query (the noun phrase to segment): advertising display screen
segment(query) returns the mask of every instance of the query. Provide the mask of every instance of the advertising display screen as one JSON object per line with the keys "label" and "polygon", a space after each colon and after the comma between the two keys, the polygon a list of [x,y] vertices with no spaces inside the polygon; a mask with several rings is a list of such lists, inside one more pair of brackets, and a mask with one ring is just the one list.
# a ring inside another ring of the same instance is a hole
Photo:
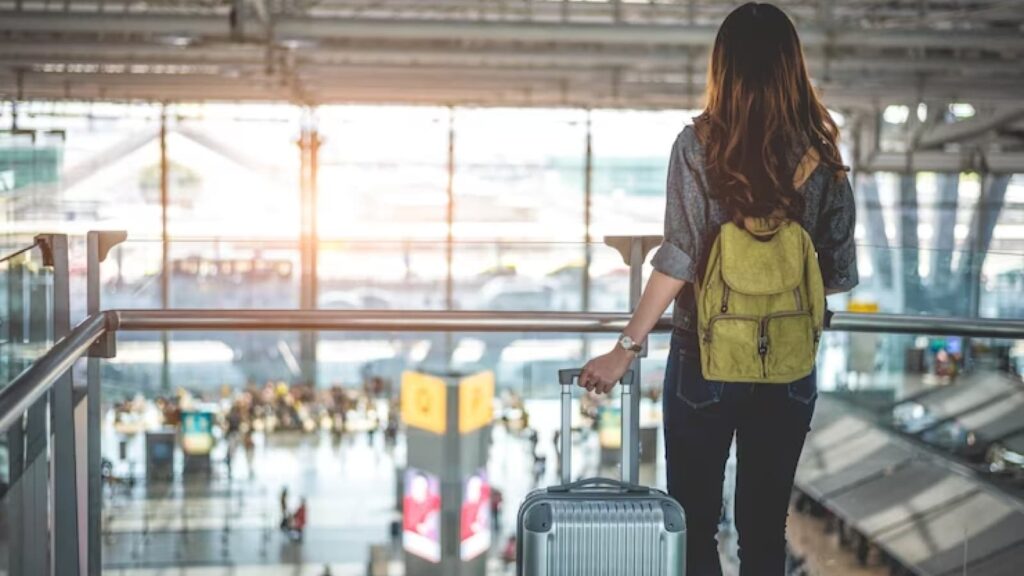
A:
{"label": "advertising display screen", "polygon": [[485,470],[481,469],[465,479],[463,487],[463,500],[460,513],[460,558],[464,561],[470,560],[486,552],[491,547],[491,489]]}
{"label": "advertising display screen", "polygon": [[185,454],[202,456],[209,454],[213,446],[214,439],[213,434],[213,413],[201,411],[183,412],[181,418],[182,448]]}
{"label": "advertising display screen", "polygon": [[439,562],[441,558],[440,535],[440,520],[441,506],[440,483],[438,477],[418,469],[408,468],[405,474],[405,493],[403,497],[403,548],[410,553],[431,562]]}

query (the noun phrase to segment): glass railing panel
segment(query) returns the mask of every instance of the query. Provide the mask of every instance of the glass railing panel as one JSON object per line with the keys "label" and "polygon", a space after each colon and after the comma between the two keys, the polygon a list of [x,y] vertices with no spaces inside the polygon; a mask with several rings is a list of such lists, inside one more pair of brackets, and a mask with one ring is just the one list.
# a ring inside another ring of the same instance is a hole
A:
{"label": "glass railing panel", "polygon": [[[558,421],[557,371],[612,348],[615,335],[492,333],[358,333],[320,332],[316,341],[315,386],[309,386],[308,335],[296,332],[177,332],[170,335],[165,371],[160,333],[122,332],[119,337],[118,357],[104,361],[103,450],[112,491],[108,503],[118,513],[105,516],[105,561],[108,568],[135,568],[169,562],[177,549],[199,564],[239,558],[249,543],[270,559],[283,559],[294,544],[279,529],[281,487],[288,486],[290,510],[305,496],[312,512],[306,539],[328,538],[340,544],[321,560],[354,568],[372,544],[389,545],[406,454],[406,430],[396,422],[402,371],[446,364],[461,372],[494,371],[496,386],[488,475],[491,486],[502,491],[505,511],[494,531],[495,551],[514,531],[514,511],[529,489],[558,482],[555,437]],[[846,438],[828,419],[843,413],[873,429],[848,449],[858,456],[856,466],[870,466],[894,455],[922,453],[907,462],[942,472],[948,459],[974,470],[996,499],[972,502],[970,506],[998,506],[1004,492],[1017,490],[1024,475],[1024,422],[1017,407],[1024,408],[1023,344],[989,339],[826,332],[818,364],[819,412],[811,433]],[[577,390],[573,474],[617,476],[618,398],[583,397]],[[665,486],[662,415],[663,382],[669,351],[668,334],[651,337],[648,356],[641,364],[641,482]],[[984,538],[999,527],[966,525],[958,518],[930,508],[927,517]],[[797,476],[811,479],[843,452],[838,450],[802,464]],[[190,532],[212,531],[214,547],[189,545]],[[909,496],[934,505],[928,486]],[[902,460],[889,472],[861,480],[869,483],[901,470]],[[947,541],[933,543],[936,554],[946,553]],[[337,518],[360,518],[354,525],[342,525]]]}
{"label": "glass railing panel", "polygon": [[967,250],[950,250],[892,247],[863,240],[856,243],[860,284],[850,292],[830,298],[831,308],[836,311],[850,309],[899,314],[1004,318],[1020,318],[1024,312],[1014,296],[1021,287],[1021,272],[1024,268],[1024,251],[991,251],[983,255]]}
{"label": "glass railing panel", "polygon": [[832,391],[868,405],[885,405],[964,380],[997,378],[1021,380],[1022,373],[1020,345],[1016,342],[986,338],[969,338],[958,336],[929,336],[892,334],[828,332],[823,336],[819,352],[819,387],[824,391]]}
{"label": "glass railing panel", "polygon": [[1013,252],[1009,251],[989,251],[984,259],[982,267],[979,300],[979,316],[991,318],[1024,318],[1024,301],[1019,297],[1024,291],[1024,251]]}
{"label": "glass railing panel", "polygon": [[49,416],[47,396],[43,395],[20,419],[6,430],[0,430],[0,574],[47,574],[50,563],[49,545],[51,532],[48,513],[52,504],[52,496],[49,489],[52,443],[48,425]]}
{"label": "glass railing panel", "polygon": [[[504,512],[493,536],[496,547],[514,532],[514,511],[530,488],[557,483],[554,441],[558,411],[557,369],[581,365],[587,355],[611,348],[614,336],[563,334],[320,333],[317,345],[317,387],[303,385],[301,334],[296,332],[211,333],[177,332],[170,336],[167,385],[161,382],[163,359],[159,333],[120,333],[117,358],[103,361],[103,451],[109,486],[104,517],[104,562],[107,569],[153,566],[174,562],[177,548],[193,563],[238,562],[255,550],[272,560],[285,557],[293,545],[280,528],[280,489],[288,485],[291,509],[305,496],[311,508],[307,541],[329,538],[335,544],[316,562],[348,567],[364,561],[370,544],[387,544],[406,449],[404,428],[395,429],[402,371],[441,363],[451,349],[454,369],[465,372],[492,370],[496,379],[495,416],[488,470],[492,486],[504,493]],[[616,476],[618,397],[583,400],[578,390],[574,404],[580,410],[574,464],[577,476],[596,472]],[[669,338],[662,334],[652,338],[650,359],[644,361],[642,426],[655,430],[660,420],[660,389]],[[659,477],[660,436],[652,432],[644,454],[643,480],[652,483]],[[189,534],[207,530],[214,545],[203,548],[189,543]]]}
{"label": "glass railing panel", "polygon": [[[52,502],[49,488],[52,445],[48,395],[44,395],[12,425],[0,432],[0,573],[9,574],[47,573],[49,562],[48,542],[51,528],[47,518]],[[0,387],[5,386],[44,353],[53,344],[53,277],[51,268],[43,265],[43,256],[39,246],[28,244],[0,254]]]}
{"label": "glass railing panel", "polygon": [[27,367],[51,345],[53,340],[52,320],[53,316],[52,290],[53,286],[52,270],[43,264],[43,257],[39,246],[0,260],[0,385],[5,385]]}

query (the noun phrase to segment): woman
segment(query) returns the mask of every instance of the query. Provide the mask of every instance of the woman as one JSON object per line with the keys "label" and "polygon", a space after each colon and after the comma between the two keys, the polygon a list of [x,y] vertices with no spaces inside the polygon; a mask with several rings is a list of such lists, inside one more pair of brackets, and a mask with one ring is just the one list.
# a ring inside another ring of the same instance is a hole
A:
{"label": "woman", "polygon": [[665,422],[668,491],[685,507],[688,531],[687,576],[721,575],[716,536],[721,509],[723,475],[734,434],[737,442],[736,519],[742,575],[782,575],[785,563],[785,526],[795,470],[814,408],[817,393],[814,373],[786,385],[705,381],[701,371],[693,284],[698,282],[712,242],[724,222],[781,214],[802,225],[814,243],[827,294],[851,290],[858,282],[853,236],[855,215],[852,194],[837,147],[838,130],[810,83],[797,34],[786,14],[770,4],[747,3],[728,15],[718,32],[709,65],[705,110],[675,141],[669,164],[664,242],[653,258],[654,271],[635,312],[616,348],[588,362],[578,383],[586,389],[607,394],[625,372],[642,342],[671,301],[675,300],[670,356],[666,370],[663,399]]}

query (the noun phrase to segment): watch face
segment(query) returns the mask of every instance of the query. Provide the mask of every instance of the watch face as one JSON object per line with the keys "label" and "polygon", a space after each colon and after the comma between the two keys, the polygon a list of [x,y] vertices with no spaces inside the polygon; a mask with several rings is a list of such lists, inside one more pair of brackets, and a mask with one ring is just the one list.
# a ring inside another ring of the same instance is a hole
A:
{"label": "watch face", "polygon": [[624,334],[620,339],[620,344],[625,348],[629,349],[633,348],[635,344],[631,337]]}

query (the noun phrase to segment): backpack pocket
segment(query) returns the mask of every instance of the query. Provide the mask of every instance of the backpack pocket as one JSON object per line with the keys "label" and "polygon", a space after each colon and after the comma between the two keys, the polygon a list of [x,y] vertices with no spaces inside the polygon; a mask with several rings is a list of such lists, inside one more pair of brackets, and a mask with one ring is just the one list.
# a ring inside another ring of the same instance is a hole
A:
{"label": "backpack pocket", "polygon": [[764,366],[758,348],[761,325],[760,319],[754,316],[720,314],[711,318],[701,341],[702,365],[705,378],[709,380],[740,382],[756,381],[764,377]]}
{"label": "backpack pocket", "polygon": [[767,349],[765,356],[765,376],[775,381],[795,380],[807,375],[813,369],[816,352],[815,333],[812,315],[807,311],[793,311],[767,315],[764,320]]}

